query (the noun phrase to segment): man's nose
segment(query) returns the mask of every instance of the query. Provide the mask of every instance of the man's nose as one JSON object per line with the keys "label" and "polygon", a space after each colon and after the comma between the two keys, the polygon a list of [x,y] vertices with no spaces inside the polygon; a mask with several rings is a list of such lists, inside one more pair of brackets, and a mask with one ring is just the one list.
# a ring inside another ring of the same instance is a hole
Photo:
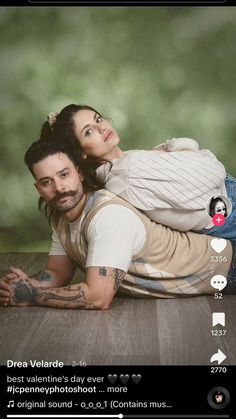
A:
{"label": "man's nose", "polygon": [[61,191],[65,190],[65,186],[62,180],[58,179],[54,180],[54,189],[58,192],[63,192]]}

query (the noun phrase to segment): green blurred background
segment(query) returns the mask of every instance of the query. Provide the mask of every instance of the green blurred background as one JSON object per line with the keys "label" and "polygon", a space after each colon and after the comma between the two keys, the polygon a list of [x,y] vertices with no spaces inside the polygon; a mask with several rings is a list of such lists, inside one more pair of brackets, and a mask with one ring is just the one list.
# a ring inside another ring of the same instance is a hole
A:
{"label": "green blurred background", "polygon": [[121,148],[149,148],[170,137],[185,136],[196,138],[202,147],[211,149],[225,165],[228,172],[235,176],[236,132],[235,102],[236,94],[235,72],[236,66],[236,9],[231,7],[84,7],[24,8],[0,7],[0,75],[1,79],[0,116],[0,175],[1,183],[0,252],[29,251],[48,251],[50,244],[50,229],[45,218],[37,210],[37,194],[33,186],[33,179],[23,164],[23,155],[30,144],[37,139],[41,126],[50,111],[59,111],[68,103],[89,104],[113,120],[121,139]]}

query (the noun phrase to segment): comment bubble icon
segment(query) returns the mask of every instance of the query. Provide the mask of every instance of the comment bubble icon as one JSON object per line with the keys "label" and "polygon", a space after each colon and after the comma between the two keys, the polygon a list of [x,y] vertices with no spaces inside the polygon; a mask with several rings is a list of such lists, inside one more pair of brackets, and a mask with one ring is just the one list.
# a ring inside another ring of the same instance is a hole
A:
{"label": "comment bubble icon", "polygon": [[212,287],[220,291],[224,289],[225,288],[227,284],[227,280],[224,276],[220,275],[216,275],[212,277],[210,282]]}

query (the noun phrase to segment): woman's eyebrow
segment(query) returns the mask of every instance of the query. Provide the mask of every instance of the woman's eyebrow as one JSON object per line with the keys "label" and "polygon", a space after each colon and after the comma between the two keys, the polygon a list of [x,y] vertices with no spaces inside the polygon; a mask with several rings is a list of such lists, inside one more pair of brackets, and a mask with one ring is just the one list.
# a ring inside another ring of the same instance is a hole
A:
{"label": "woman's eyebrow", "polygon": [[[88,127],[89,127],[90,124],[86,124],[81,131],[81,134],[84,130],[85,129]],[[97,115],[100,116],[99,114],[95,113],[94,114],[93,119],[96,120],[97,116]]]}

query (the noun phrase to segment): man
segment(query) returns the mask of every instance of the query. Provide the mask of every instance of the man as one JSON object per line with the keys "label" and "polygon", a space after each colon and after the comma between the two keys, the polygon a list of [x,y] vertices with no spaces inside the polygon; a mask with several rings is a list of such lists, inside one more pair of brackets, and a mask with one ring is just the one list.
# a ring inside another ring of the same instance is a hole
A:
{"label": "man", "polygon": [[[212,237],[191,232],[181,233],[159,224],[153,222],[127,202],[102,189],[95,191],[92,175],[85,176],[81,173],[72,150],[56,141],[39,141],[32,144],[25,156],[25,162],[35,178],[35,185],[45,206],[45,213],[51,219],[53,227],[52,244],[45,271],[29,278],[27,274],[18,268],[12,268],[10,273],[0,282],[0,305],[37,305],[60,308],[99,309],[109,308],[118,289],[124,294],[136,297],[157,297],[172,298],[180,296],[195,296],[203,294],[213,294],[216,290],[209,284],[213,275],[223,275],[231,280],[236,274],[230,269],[232,257],[232,246],[228,240],[224,250],[225,262],[219,262],[218,255],[211,246]],[[85,282],[69,285],[77,266],[85,268]]]}

